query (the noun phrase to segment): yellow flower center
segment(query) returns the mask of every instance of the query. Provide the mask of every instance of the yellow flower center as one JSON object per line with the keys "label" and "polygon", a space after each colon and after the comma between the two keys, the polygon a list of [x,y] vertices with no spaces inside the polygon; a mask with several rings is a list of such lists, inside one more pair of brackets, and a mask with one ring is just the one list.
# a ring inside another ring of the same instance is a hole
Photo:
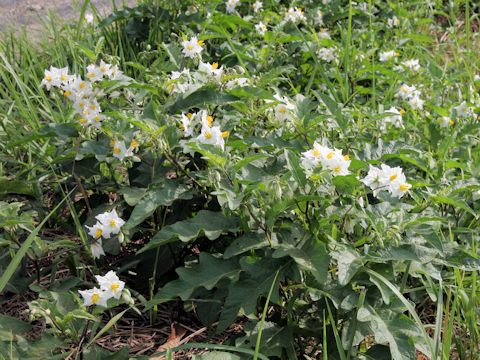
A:
{"label": "yellow flower center", "polygon": [[99,115],[95,115],[93,119],[97,122],[101,121],[100,120],[100,116]]}
{"label": "yellow flower center", "polygon": [[192,119],[193,118],[193,114],[189,112],[189,114],[188,112],[186,116],[188,117],[186,118]]}
{"label": "yellow flower center", "polygon": [[105,66],[101,66],[100,69],[101,72],[104,73],[106,72],[106,67]]}
{"label": "yellow flower center", "polygon": [[449,125],[454,125],[455,121],[454,123],[454,120],[450,119],[449,121]]}
{"label": "yellow flower center", "polygon": [[202,40],[198,40],[197,43],[199,46],[203,46],[204,45],[204,41]]}
{"label": "yellow flower center", "polygon": [[280,107],[279,107],[278,111],[281,113],[286,113],[286,108],[282,106]]}
{"label": "yellow flower center", "polygon": [[121,149],[118,147],[114,147],[113,149],[113,153],[118,155],[119,154],[121,153]]}
{"label": "yellow flower center", "polygon": [[114,284],[111,284],[111,289],[114,293],[115,292],[119,289],[120,285],[116,283],[112,283]]}
{"label": "yellow flower center", "polygon": [[96,293],[95,293],[91,295],[91,302],[94,304],[96,304],[100,298],[100,295]]}
{"label": "yellow flower center", "polygon": [[194,49],[193,48],[193,45],[189,44],[188,46],[187,44],[187,49],[190,50]]}
{"label": "yellow flower center", "polygon": [[109,225],[112,227],[116,227],[117,223],[116,220],[112,219],[111,221],[110,219]]}
{"label": "yellow flower center", "polygon": [[132,139],[131,144],[130,142],[130,147],[134,149],[138,148],[139,147],[139,143],[136,139]]}
{"label": "yellow flower center", "polygon": [[403,109],[400,109],[399,113],[402,115],[406,113],[407,112]]}
{"label": "yellow flower center", "polygon": [[52,77],[50,75],[46,75],[44,79],[49,82],[52,81]]}
{"label": "yellow flower center", "polygon": [[313,150],[313,155],[314,157],[318,157],[320,154],[320,150],[316,148]]}
{"label": "yellow flower center", "polygon": [[345,161],[349,161],[350,159],[349,155],[344,155],[344,157],[343,157]]}
{"label": "yellow flower center", "polygon": [[211,139],[212,137],[212,133],[209,131],[208,130],[205,134],[205,138],[207,139]]}
{"label": "yellow flower center", "polygon": [[207,120],[208,126],[210,126],[211,128],[214,118],[213,120],[213,116],[209,115],[208,117],[207,115]]}
{"label": "yellow flower center", "polygon": [[212,69],[214,70],[218,69],[219,64],[217,63],[219,62],[213,62],[211,65]]}
{"label": "yellow flower center", "polygon": [[67,79],[67,76],[64,74],[61,75],[61,80],[64,81],[68,80]]}
{"label": "yellow flower center", "polygon": [[335,166],[337,167],[334,167],[333,171],[336,173],[339,173],[341,171],[341,167],[339,166]]}
{"label": "yellow flower center", "polygon": [[80,118],[79,120],[80,124],[86,124],[87,122],[88,121],[84,118]]}
{"label": "yellow flower center", "polygon": [[407,184],[401,184],[399,187],[401,191],[405,192],[406,191],[409,189],[409,185]]}
{"label": "yellow flower center", "polygon": [[96,109],[96,105],[94,104],[90,104],[90,106],[89,106],[91,110],[95,110]]}
{"label": "yellow flower center", "polygon": [[328,158],[326,159],[330,159],[334,156],[334,152],[329,152],[326,157]]}
{"label": "yellow flower center", "polygon": [[64,96],[66,97],[70,97],[72,95],[71,91],[67,90],[64,92]]}
{"label": "yellow flower center", "polygon": [[102,229],[98,228],[95,233],[95,238],[99,238],[102,234]]}
{"label": "yellow flower center", "polygon": [[390,181],[394,182],[393,181],[399,176],[396,174],[394,174],[389,177]]}
{"label": "yellow flower center", "polygon": [[221,134],[222,138],[225,138],[229,136],[229,131],[223,131]]}
{"label": "yellow flower center", "polygon": [[79,104],[80,109],[81,108],[84,108],[85,106],[85,104],[82,100]]}
{"label": "yellow flower center", "polygon": [[86,85],[86,83],[84,82],[80,82],[79,84],[79,88],[82,89],[84,89]]}

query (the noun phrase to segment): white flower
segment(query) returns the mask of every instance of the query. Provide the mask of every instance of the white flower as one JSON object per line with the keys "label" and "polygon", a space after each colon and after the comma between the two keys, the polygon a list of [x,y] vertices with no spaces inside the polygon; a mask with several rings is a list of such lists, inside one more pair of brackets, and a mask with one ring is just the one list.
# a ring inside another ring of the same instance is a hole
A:
{"label": "white flower", "polygon": [[274,108],[274,111],[275,117],[278,121],[282,121],[282,122],[287,120],[290,121],[293,119],[293,111],[295,110],[295,106],[286,96],[282,96],[278,94],[274,95],[275,100],[276,98],[280,103],[281,104],[277,104]]}
{"label": "white flower", "polygon": [[285,16],[285,20],[288,22],[297,23],[304,21],[306,21],[306,18],[302,9],[300,8],[294,7],[296,8],[289,8]]}
{"label": "white flower", "polygon": [[320,40],[327,39],[331,39],[330,33],[329,33],[327,29],[321,29],[317,34],[317,35]]}
{"label": "white flower", "polygon": [[[384,123],[389,123],[396,127],[402,127],[403,123],[402,118],[402,112],[398,110],[394,107],[392,107],[386,111],[385,114],[391,114],[388,116],[384,117]],[[384,126],[381,127],[384,128]]]}
{"label": "white flower", "polygon": [[393,168],[387,165],[382,164],[380,169],[370,165],[368,174],[365,178],[361,180],[365,185],[370,187],[373,191],[373,195],[376,197],[379,191],[384,190],[388,190],[392,196],[401,198],[411,187],[411,185],[407,183],[403,170],[399,167],[395,167]]}
{"label": "white flower", "polygon": [[414,85],[410,86],[409,86],[406,84],[402,84],[399,89],[399,90],[396,95],[396,96],[401,98],[405,100],[410,98],[416,95],[417,94],[419,94],[419,92],[415,86]]}
{"label": "white flower", "polygon": [[87,66],[87,72],[86,77],[89,81],[93,82],[97,82],[103,79],[103,74],[99,67],[94,64],[91,64]]}
{"label": "white flower", "polygon": [[183,53],[185,57],[193,58],[200,54],[202,52],[203,48],[202,49],[203,42],[202,40],[198,40],[197,37],[193,37],[189,40],[186,40],[182,42],[183,49]]}
{"label": "white flower", "polygon": [[98,305],[100,306],[107,307],[107,302],[110,297],[103,291],[99,289],[96,287],[92,288],[94,289],[86,290],[80,290],[78,291],[83,298],[84,300],[84,306]]}
{"label": "white flower", "polygon": [[240,1],[238,0],[227,0],[226,5],[226,9],[228,13],[233,13],[238,5]]}
{"label": "white flower", "polygon": [[312,149],[302,153],[301,163],[306,172],[307,176],[310,176],[314,168],[321,164],[321,159],[326,157],[326,156],[331,150],[327,147],[319,144],[315,141]]}
{"label": "white flower", "polygon": [[122,293],[122,291],[125,285],[125,282],[121,281],[118,277],[114,271],[110,270],[108,273],[103,276],[97,275],[95,277],[100,286],[101,290],[105,291],[105,296],[109,298],[114,297],[115,299],[119,299]]}
{"label": "white flower", "polygon": [[341,150],[337,149],[331,149],[325,156],[321,158],[322,166],[327,169],[331,170],[331,171],[334,176],[343,175],[348,175],[349,171],[348,169],[350,165],[351,161],[348,155],[342,155]]}
{"label": "white flower", "polygon": [[96,241],[91,244],[91,251],[94,258],[100,258],[100,257],[105,255],[104,249],[103,248],[102,239],[97,239]]}
{"label": "white flower", "polygon": [[264,36],[265,32],[267,31],[267,27],[266,26],[263,22],[259,22],[259,23],[255,25],[255,30],[260,36]]}
{"label": "white flower", "polygon": [[209,144],[220,147],[223,151],[225,144],[224,137],[229,134],[225,132],[222,132],[218,126],[208,127],[210,126],[203,126],[200,135],[196,138],[197,142],[205,144]]}
{"label": "white flower", "polygon": [[395,16],[392,17],[387,20],[387,25],[389,28],[396,27],[400,25],[400,23],[399,19]]}
{"label": "white flower", "polygon": [[108,233],[109,236],[102,236],[106,238],[110,237],[110,234],[117,234],[120,232],[121,228],[125,223],[125,221],[118,216],[115,209],[111,210],[113,211],[103,213],[96,216],[96,219],[101,222],[101,223],[104,227],[104,232]]}
{"label": "white flower", "polygon": [[425,100],[419,99],[421,98],[417,95],[415,95],[408,100],[408,102],[413,109],[415,109],[419,110],[423,109],[424,101]]}
{"label": "white flower", "polygon": [[440,127],[443,128],[445,128],[454,125],[454,121],[449,117],[445,116],[441,116],[437,121]]}
{"label": "white flower", "polygon": [[315,15],[314,21],[317,26],[322,26],[324,25],[323,16],[323,12],[320,10],[318,10]]}
{"label": "white flower", "polygon": [[217,62],[209,63],[205,63],[201,61],[198,68],[198,71],[214,79],[218,82],[220,82],[223,74],[223,67],[218,68],[218,64]]}
{"label": "white flower", "polygon": [[124,141],[114,140],[112,144],[113,151],[113,156],[121,161],[123,161],[126,157],[130,157],[134,155],[133,153],[133,149],[129,148],[127,148]]}
{"label": "white flower", "polygon": [[453,108],[455,112],[456,116],[461,117],[468,117],[473,115],[474,114],[473,109],[469,106],[467,105],[465,101],[464,100],[461,104]]}
{"label": "white flower", "polygon": [[419,60],[417,59],[408,59],[410,60],[403,61],[401,64],[405,67],[409,69],[414,72],[417,72],[420,68]]}
{"label": "white flower", "polygon": [[323,47],[317,50],[317,55],[318,55],[320,59],[329,63],[336,59],[335,53],[335,49],[333,48],[329,48]]}
{"label": "white flower", "polygon": [[400,198],[408,192],[412,186],[411,185],[411,184],[404,182],[396,182],[390,186],[390,192],[393,197],[397,197]]}
{"label": "white flower", "polygon": [[241,78],[236,78],[229,81],[225,84],[226,89],[230,90],[231,89],[237,87],[243,87],[248,85],[249,79],[247,78],[239,77]]}
{"label": "white flower", "polygon": [[262,11],[263,5],[262,1],[256,0],[258,1],[255,1],[252,5],[253,11],[256,13],[258,13],[261,9]]}
{"label": "white flower", "polygon": [[72,80],[72,76],[68,75],[68,67],[62,68],[58,68],[51,66],[49,71],[45,69],[44,73],[44,77],[41,83],[42,86],[45,86],[47,90],[50,90],[51,86],[56,87],[60,87],[68,83]]}
{"label": "white flower", "polygon": [[386,189],[387,186],[384,184],[383,180],[382,171],[378,168],[371,165],[369,165],[369,171],[366,177],[361,180],[366,186],[371,187],[369,188],[373,190],[373,195],[376,197],[379,191],[382,190]]}
{"label": "white flower", "polygon": [[194,115],[191,113],[186,114],[182,113],[181,118],[181,126],[180,124],[181,129],[184,133],[184,137],[189,137],[193,135],[193,126],[194,128],[193,119]]}
{"label": "white flower", "polygon": [[379,54],[379,60],[382,62],[386,62],[391,60],[398,56],[398,53],[392,50],[392,51],[383,52]]}
{"label": "white flower", "polygon": [[[96,223],[96,224],[91,227],[87,226],[84,226],[89,230],[88,233],[89,235],[95,239],[99,239],[103,236],[104,236],[106,232],[103,225],[99,222]],[[110,235],[106,236],[108,238],[109,236]]]}
{"label": "white flower", "polygon": [[91,24],[93,23],[94,19],[94,18],[93,14],[89,13],[85,13],[84,18],[86,22],[86,23]]}

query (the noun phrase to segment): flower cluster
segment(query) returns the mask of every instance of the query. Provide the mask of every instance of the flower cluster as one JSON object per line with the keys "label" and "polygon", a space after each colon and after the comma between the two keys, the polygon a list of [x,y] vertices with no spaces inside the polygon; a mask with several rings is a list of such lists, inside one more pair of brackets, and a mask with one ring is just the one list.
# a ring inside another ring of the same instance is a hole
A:
{"label": "flower cluster", "polygon": [[64,96],[73,102],[73,106],[78,117],[78,121],[84,126],[91,125],[97,128],[101,128],[101,122],[104,118],[102,111],[97,99],[105,95],[102,91],[94,88],[93,84],[105,78],[112,80],[121,80],[125,78],[116,65],[107,64],[102,60],[99,66],[92,64],[88,66],[86,76],[87,80],[83,80],[80,76],[68,74],[68,67],[60,68],[50,67],[50,70],[45,70],[44,77],[41,83],[49,92],[52,86],[63,90]]}
{"label": "flower cluster", "polygon": [[213,145],[220,147],[223,151],[225,144],[225,138],[229,136],[229,131],[221,131],[220,126],[213,125],[214,121],[213,116],[208,114],[207,110],[202,110],[196,113],[188,113],[186,114],[182,113],[180,127],[185,137],[189,137],[193,136],[195,131],[200,131],[200,134],[196,137],[196,141],[200,143]]}
{"label": "flower cluster", "polygon": [[[88,234],[94,238],[95,242],[91,246],[92,255],[96,258],[98,258],[103,255],[105,255],[103,248],[102,242],[102,238],[109,239],[112,235],[116,235],[120,233],[122,227],[126,222],[118,216],[116,211],[114,208],[112,211],[103,213],[96,216],[97,221],[92,227],[86,226],[88,230]],[[118,238],[122,241],[122,235]]]}
{"label": "flower cluster", "polygon": [[110,144],[112,148],[113,156],[121,161],[128,157],[133,157],[138,149],[140,145],[138,141],[136,139],[132,139],[130,143],[128,149],[126,146],[125,141],[121,140],[117,140],[116,138],[112,140]]}
{"label": "flower cluster", "polygon": [[289,8],[286,14],[285,15],[285,19],[287,22],[298,23],[305,21],[306,21],[306,18],[302,9],[300,8],[294,7],[296,8]]}
{"label": "flower cluster", "polygon": [[387,116],[383,118],[383,121],[380,126],[381,129],[384,130],[386,129],[386,124],[392,124],[393,126],[398,128],[403,127],[403,123],[402,116],[403,115],[405,111],[403,109],[399,110],[395,107],[392,107],[384,112]]}
{"label": "flower cluster", "polygon": [[95,277],[100,287],[100,288],[95,287],[91,289],[87,290],[79,290],[80,295],[83,297],[84,302],[84,306],[98,305],[100,306],[107,307],[107,301],[112,298],[119,299],[125,286],[125,282],[121,281],[118,277],[115,272],[111,270],[104,276],[96,275]]}
{"label": "flower cluster", "polygon": [[348,169],[350,165],[351,161],[348,155],[343,155],[341,150],[334,148],[332,149],[326,146],[321,145],[317,142],[314,142],[313,149],[307,151],[302,153],[301,163],[308,177],[312,174],[314,169],[321,165],[322,168],[330,170],[333,176],[346,175],[350,173]]}
{"label": "flower cluster", "polygon": [[368,187],[373,190],[373,195],[376,197],[381,190],[386,190],[394,197],[400,198],[411,188],[410,184],[406,182],[406,178],[401,167],[391,167],[382,163],[381,168],[378,168],[370,165],[368,174],[365,178],[361,180]]}
{"label": "flower cluster", "polygon": [[425,101],[420,98],[421,94],[421,93],[414,85],[410,86],[406,84],[402,84],[399,90],[395,96],[399,97],[404,100],[407,100],[410,106],[414,109],[419,109],[419,110],[423,109],[424,102]]}
{"label": "flower cluster", "polygon": [[396,58],[399,54],[395,51],[391,50],[393,51],[389,51],[383,52],[379,54],[379,58],[380,62],[387,62],[392,60]]}

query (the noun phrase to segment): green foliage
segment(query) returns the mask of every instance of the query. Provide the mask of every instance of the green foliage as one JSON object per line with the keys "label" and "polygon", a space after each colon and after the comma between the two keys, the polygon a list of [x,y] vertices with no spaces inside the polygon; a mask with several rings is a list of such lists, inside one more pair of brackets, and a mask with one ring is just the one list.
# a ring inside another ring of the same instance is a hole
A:
{"label": "green foliage", "polygon": [[[479,287],[480,254],[478,245],[480,222],[479,83],[474,76],[480,67],[470,26],[478,18],[479,4],[461,2],[309,1],[302,2],[304,21],[290,21],[286,1],[264,1],[263,10],[254,12],[252,2],[243,1],[229,14],[224,1],[143,1],[131,8],[117,9],[101,20],[89,1],[83,2],[78,23],[59,26],[53,18],[47,32],[52,39],[33,45],[24,34],[0,39],[0,287],[2,304],[18,294],[34,295],[28,306],[31,319],[44,321],[47,328],[35,341],[26,336],[33,326],[10,316],[0,314],[0,356],[18,358],[83,357],[87,359],[130,358],[128,347],[113,354],[95,344],[99,338],[115,332],[118,321],[128,313],[158,326],[158,305],[178,306],[209,329],[209,335],[221,334],[238,320],[244,328],[224,345],[188,343],[170,350],[207,349],[212,351],[192,357],[205,360],[222,359],[416,359],[419,352],[432,359],[471,358],[480,342]],[[86,110],[53,85],[50,91],[41,86],[44,68],[69,66],[69,73],[87,78],[85,66],[102,61],[119,66],[125,76],[91,83],[105,119],[97,127],[79,123]],[[109,298],[107,305],[87,307],[77,291],[93,286],[93,277],[113,269],[127,283],[119,298]],[[114,209],[125,222],[118,232],[97,236],[89,230],[98,216]],[[195,36],[202,55],[189,58],[183,42]],[[106,256],[94,260],[92,246],[100,246]],[[401,95],[402,85],[417,87],[410,96]],[[87,11],[95,15],[94,25],[82,20]],[[383,174],[374,180],[367,176],[375,167]],[[258,33],[259,22],[266,24],[266,34]],[[418,58],[419,68],[404,63]],[[322,10],[322,25],[316,16]]]}

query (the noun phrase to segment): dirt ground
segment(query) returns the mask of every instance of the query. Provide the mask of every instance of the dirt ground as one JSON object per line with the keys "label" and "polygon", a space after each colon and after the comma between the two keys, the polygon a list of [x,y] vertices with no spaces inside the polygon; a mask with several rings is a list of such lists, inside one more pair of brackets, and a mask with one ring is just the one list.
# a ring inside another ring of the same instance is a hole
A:
{"label": "dirt ground", "polygon": [[[22,27],[26,28],[28,32],[37,35],[43,30],[42,22],[48,20],[48,16],[51,11],[62,22],[67,22],[78,18],[83,0],[0,0],[0,31],[4,31],[11,28],[18,32]],[[95,6],[100,14],[108,14],[112,8],[112,0],[89,0]],[[113,0],[117,7],[121,7],[125,4],[131,6],[135,4],[136,0]]]}

